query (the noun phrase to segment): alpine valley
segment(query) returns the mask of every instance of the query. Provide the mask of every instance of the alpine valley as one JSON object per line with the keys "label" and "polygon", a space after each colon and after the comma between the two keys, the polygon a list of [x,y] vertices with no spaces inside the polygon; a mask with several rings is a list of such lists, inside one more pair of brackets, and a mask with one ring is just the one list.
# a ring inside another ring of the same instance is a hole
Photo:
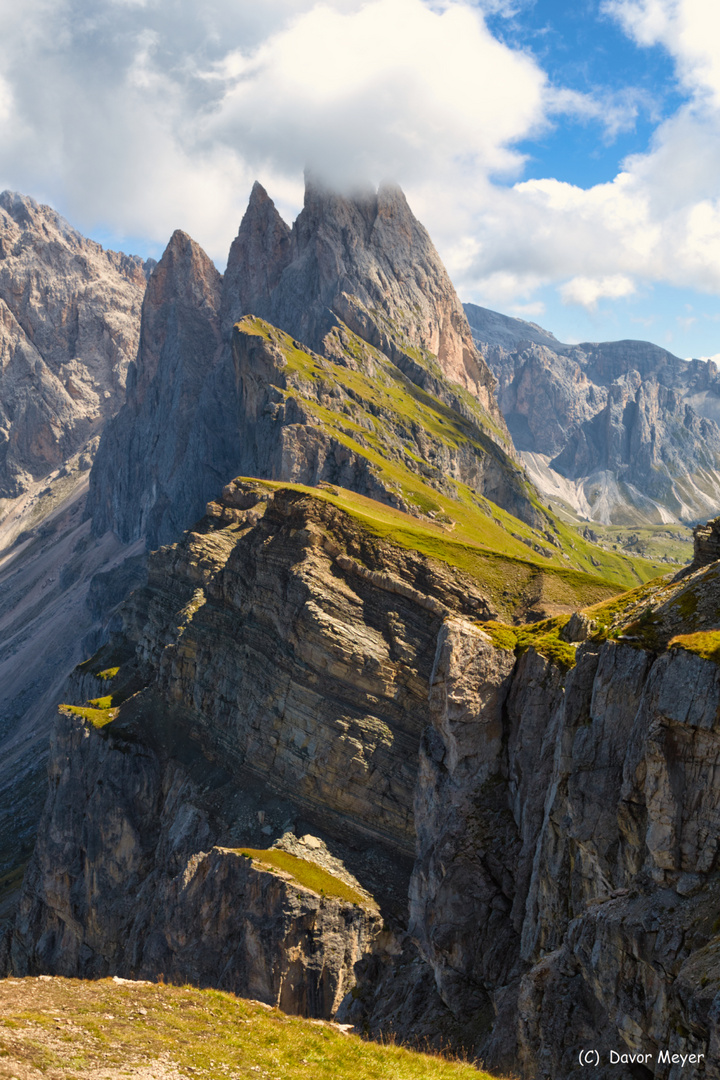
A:
{"label": "alpine valley", "polygon": [[104,251],[30,198],[0,195],[0,673],[0,912],[5,916],[0,962],[9,989],[43,978],[140,980],[216,988],[306,1017],[350,1025],[367,1039],[457,1051],[494,1073],[551,1080],[574,1077],[582,1050],[597,1050],[596,1077],[720,1078],[720,519],[697,525],[720,510],[720,382],[713,364],[683,361],[646,342],[563,345],[541,328],[460,302],[430,239],[395,185],[340,195],[308,175],[304,208],[291,228],[257,183],[222,275],[188,234],[175,232],[158,264]]}

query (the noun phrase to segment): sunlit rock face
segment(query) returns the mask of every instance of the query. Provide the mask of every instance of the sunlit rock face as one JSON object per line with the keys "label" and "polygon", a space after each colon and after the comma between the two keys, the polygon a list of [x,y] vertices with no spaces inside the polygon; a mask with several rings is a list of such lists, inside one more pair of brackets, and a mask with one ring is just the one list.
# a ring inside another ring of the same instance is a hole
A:
{"label": "sunlit rock face", "polygon": [[140,259],[106,251],[77,232],[53,210],[29,198],[7,191],[0,194],[0,506],[58,467],[102,431],[104,425],[123,403],[128,366],[136,356],[147,267]]}
{"label": "sunlit rock face", "polygon": [[684,522],[688,525],[717,512],[720,502],[720,381],[713,361],[682,360],[656,345],[641,340],[565,345],[534,324],[507,317],[472,304],[466,305],[474,336],[498,381],[498,400],[513,437],[534,482],[549,497],[567,502],[581,515],[604,524],[635,525]]}

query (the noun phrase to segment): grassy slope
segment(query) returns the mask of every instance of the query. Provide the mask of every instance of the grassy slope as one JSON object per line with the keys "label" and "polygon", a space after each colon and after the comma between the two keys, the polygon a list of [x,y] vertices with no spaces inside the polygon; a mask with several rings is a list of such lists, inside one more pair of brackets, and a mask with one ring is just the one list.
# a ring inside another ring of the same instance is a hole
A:
{"label": "grassy slope", "polygon": [[107,979],[95,982],[57,978],[0,980],[0,1077],[51,1075],[58,1080],[80,1080],[101,1076],[106,1079],[130,1075],[149,1080],[178,1080],[189,1075],[200,1080],[237,1080],[255,1077],[288,1080],[417,1080],[488,1080],[488,1075],[467,1064],[393,1046],[367,1042],[330,1024],[288,1016],[255,1002],[239,999],[224,992]]}
{"label": "grassy slope", "polygon": [[[507,533],[503,533],[496,523],[480,512],[474,516],[468,511],[463,524],[450,531],[433,521],[420,519],[382,503],[343,489],[326,485],[317,488],[277,481],[253,481],[273,490],[290,489],[330,502],[347,513],[371,534],[405,549],[410,549],[456,568],[476,579],[503,616],[509,618],[514,615],[522,598],[532,594],[544,605],[573,611],[614,596],[630,577],[630,584],[636,583],[639,576],[622,575],[602,577],[575,569],[560,560],[548,560],[521,544],[507,552]],[[493,506],[493,514],[505,514]],[[514,526],[516,519],[504,515]],[[655,576],[653,567],[648,576]]]}
{"label": "grassy slope", "polygon": [[461,548],[482,548],[526,565],[542,566],[551,577],[565,581],[567,570],[575,570],[620,588],[629,588],[655,576],[664,569],[658,563],[605,550],[590,543],[543,506],[515,463],[505,457],[504,465],[515,472],[529,499],[549,522],[547,531],[531,528],[473,490],[443,474],[418,453],[417,431],[427,433],[433,442],[453,451],[468,441],[482,454],[501,460],[505,456],[487,432],[492,426],[477,403],[470,419],[411,383],[385,356],[348,331],[337,344],[353,367],[333,362],[298,347],[289,336],[257,318],[248,316],[238,325],[244,333],[270,340],[283,355],[288,388],[280,390],[285,396],[299,399],[318,425],[353,452],[367,459],[383,485],[399,494],[423,524],[413,525],[414,518],[390,520],[382,511],[370,510],[370,501],[344,492],[337,503],[350,512],[368,519],[376,531],[383,530],[404,546],[430,545],[440,559],[468,561]]}

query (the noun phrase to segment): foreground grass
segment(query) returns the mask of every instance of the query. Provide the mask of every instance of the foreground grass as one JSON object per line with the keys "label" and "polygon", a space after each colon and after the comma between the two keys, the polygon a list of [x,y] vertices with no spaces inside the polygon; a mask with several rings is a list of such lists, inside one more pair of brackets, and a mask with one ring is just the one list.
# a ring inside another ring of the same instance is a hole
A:
{"label": "foreground grass", "polygon": [[276,1080],[451,1080],[490,1080],[470,1064],[366,1041],[331,1024],[287,1016],[277,1010],[218,991],[107,979],[95,982],[48,977],[0,980],[0,1078],[47,1076],[58,1079],[134,1076],[149,1080],[231,1080],[266,1077]]}

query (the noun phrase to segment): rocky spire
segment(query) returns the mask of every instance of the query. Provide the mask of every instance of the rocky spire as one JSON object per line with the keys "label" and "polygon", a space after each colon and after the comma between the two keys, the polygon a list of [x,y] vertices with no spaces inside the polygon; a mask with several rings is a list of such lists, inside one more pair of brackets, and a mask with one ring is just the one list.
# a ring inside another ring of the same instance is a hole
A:
{"label": "rocky spire", "polygon": [[226,278],[224,309],[236,319],[241,314],[259,314],[318,352],[326,351],[326,337],[339,320],[364,339],[380,348],[429,354],[436,359],[445,376],[473,392],[501,429],[505,427],[494,398],[494,379],[473,342],[471,331],[461,304],[441,260],[424,227],[415,218],[400,187],[383,183],[377,192],[367,187],[347,196],[330,190],[316,177],[308,173],[303,209],[290,232],[262,187],[256,183],[247,212],[231,252]]}
{"label": "rocky spire", "polygon": [[222,389],[215,386],[222,357],[219,313],[222,278],[204,251],[185,233],[176,230],[150,279],[143,305],[140,344],[136,364],[130,368],[127,403],[106,428],[91,476],[88,506],[96,535],[111,527],[126,542],[145,535],[152,547],[175,538],[202,509],[205,501],[225,479],[224,465],[231,475],[233,466],[225,461],[225,441],[237,428],[233,378]]}
{"label": "rocky spire", "polygon": [[246,212],[241,223],[238,235],[231,246],[223,285],[223,332],[228,333],[234,323],[246,313],[266,317],[269,301],[291,256],[291,229],[280,216],[272,200],[259,182],[255,182]]}

